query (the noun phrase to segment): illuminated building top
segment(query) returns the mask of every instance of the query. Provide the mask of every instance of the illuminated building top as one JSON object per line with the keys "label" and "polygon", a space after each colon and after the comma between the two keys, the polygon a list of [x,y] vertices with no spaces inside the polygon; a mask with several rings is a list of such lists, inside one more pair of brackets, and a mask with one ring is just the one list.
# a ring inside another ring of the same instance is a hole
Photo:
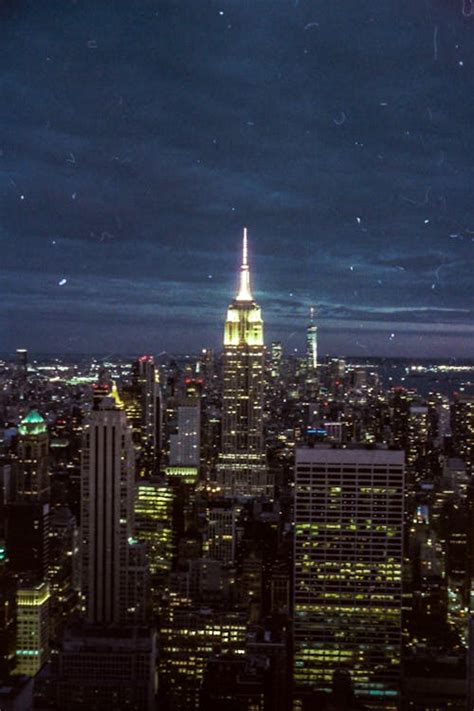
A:
{"label": "illuminated building top", "polygon": [[250,273],[248,261],[248,244],[247,229],[244,227],[243,238],[243,247],[242,262],[240,272],[240,282],[238,294],[228,309],[225,327],[224,346],[263,346],[263,324],[261,310],[254,300],[250,289]]}
{"label": "illuminated building top", "polygon": [[121,398],[115,381],[113,381],[112,388],[110,395],[110,396],[114,401],[116,409],[117,408],[121,410],[125,409],[124,408],[124,404]]}
{"label": "illuminated building top", "polygon": [[44,419],[37,410],[31,410],[26,417],[22,419],[18,428],[20,435],[25,436],[37,435],[45,433],[47,430],[46,424]]}
{"label": "illuminated building top", "polygon": [[248,243],[247,228],[244,228],[243,233],[243,247],[242,262],[240,274],[240,287],[239,292],[236,298],[237,301],[253,301],[253,297],[251,293],[250,284],[250,275],[248,261]]}

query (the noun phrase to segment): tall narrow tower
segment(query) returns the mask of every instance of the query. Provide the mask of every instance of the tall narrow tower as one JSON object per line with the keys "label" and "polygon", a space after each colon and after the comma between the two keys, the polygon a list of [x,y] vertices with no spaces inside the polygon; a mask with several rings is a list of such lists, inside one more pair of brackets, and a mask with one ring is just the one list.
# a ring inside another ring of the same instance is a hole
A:
{"label": "tall narrow tower", "polygon": [[306,341],[307,345],[306,352],[306,358],[308,375],[315,375],[318,363],[317,338],[317,326],[315,322],[315,309],[312,305],[310,308],[310,321],[307,330]]}
{"label": "tall narrow tower", "polygon": [[21,578],[27,577],[35,582],[43,581],[48,571],[48,549],[50,510],[49,440],[46,422],[36,410],[31,410],[21,421],[18,428],[18,455],[14,465],[14,477],[13,500],[8,503],[6,523],[6,545],[10,571]]}
{"label": "tall narrow tower", "polygon": [[98,625],[133,623],[144,615],[144,581],[137,582],[137,573],[140,563],[137,559],[140,552],[133,537],[134,471],[134,454],[131,430],[115,389],[111,397],[105,397],[91,415],[85,429],[82,453],[82,505],[81,526],[82,589],[87,621]]}
{"label": "tall narrow tower", "polygon": [[224,334],[222,424],[222,447],[217,470],[217,482],[225,496],[254,496],[271,493],[268,479],[263,431],[264,344],[263,339],[263,324],[261,312],[251,293],[248,257],[247,230],[243,231],[243,251],[238,294],[228,308]]}
{"label": "tall narrow tower", "polygon": [[143,355],[136,360],[133,367],[133,373],[132,384],[124,393],[125,406],[127,418],[132,426],[136,451],[136,465],[138,478],[149,477],[155,473],[158,451],[157,440],[159,413],[159,386],[157,382],[157,374],[153,355]]}

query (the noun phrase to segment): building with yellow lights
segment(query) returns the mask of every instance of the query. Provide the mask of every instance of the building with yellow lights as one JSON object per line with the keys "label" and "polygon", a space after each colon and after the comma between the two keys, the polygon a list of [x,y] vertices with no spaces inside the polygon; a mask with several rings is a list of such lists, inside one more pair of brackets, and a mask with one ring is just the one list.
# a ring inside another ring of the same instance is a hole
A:
{"label": "building with yellow lights", "polygon": [[35,676],[48,660],[50,652],[49,645],[49,626],[50,618],[49,614],[50,594],[49,586],[45,581],[35,585],[21,585],[17,591],[17,626],[16,673]]}
{"label": "building with yellow lights", "polygon": [[239,612],[213,609],[201,607],[171,605],[163,616],[160,632],[160,643],[161,651],[159,667],[159,683],[163,699],[166,699],[167,708],[173,711],[199,709],[199,695],[207,662],[215,654],[223,654],[242,659],[245,653],[246,632],[245,615]]}
{"label": "building with yellow lights", "polygon": [[237,296],[228,308],[224,336],[222,419],[222,446],[217,469],[217,482],[223,496],[255,496],[272,493],[266,461],[263,427],[264,349],[262,313],[251,293],[249,268],[247,254],[247,231],[244,229],[243,256],[240,274],[240,286]]}
{"label": "building with yellow lights", "polygon": [[308,690],[330,691],[334,672],[342,670],[350,672],[357,696],[370,708],[398,709],[400,689],[404,471],[404,452],[379,448],[334,448],[328,445],[297,449],[295,471],[294,631],[294,686],[303,698]]}

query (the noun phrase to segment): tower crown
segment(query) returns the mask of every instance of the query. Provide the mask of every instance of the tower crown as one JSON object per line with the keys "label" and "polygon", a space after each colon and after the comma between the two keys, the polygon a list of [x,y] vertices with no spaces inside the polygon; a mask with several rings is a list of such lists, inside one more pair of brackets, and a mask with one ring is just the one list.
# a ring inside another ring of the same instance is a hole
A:
{"label": "tower crown", "polygon": [[26,417],[23,418],[20,423],[18,428],[20,435],[36,435],[45,433],[47,430],[46,424],[44,419],[37,410],[31,410]]}
{"label": "tower crown", "polygon": [[250,275],[248,261],[248,243],[247,228],[244,228],[243,233],[243,246],[242,261],[240,273],[240,287],[236,299],[238,301],[253,301],[253,298],[250,287]]}
{"label": "tower crown", "polygon": [[224,339],[224,346],[263,346],[263,323],[260,309],[253,298],[250,287],[250,280],[248,260],[248,252],[247,229],[243,230],[243,246],[242,261],[240,273],[240,287],[237,296],[228,307]]}

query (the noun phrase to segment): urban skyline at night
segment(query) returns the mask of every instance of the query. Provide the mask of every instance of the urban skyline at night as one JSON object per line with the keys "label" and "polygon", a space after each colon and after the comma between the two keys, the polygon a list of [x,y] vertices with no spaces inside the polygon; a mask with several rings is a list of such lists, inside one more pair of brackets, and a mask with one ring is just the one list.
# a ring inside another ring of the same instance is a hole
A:
{"label": "urban skyline at night", "polygon": [[265,314],[255,297],[248,228],[243,228],[238,276],[221,330],[221,348],[184,356],[80,356],[30,357],[25,347],[0,362],[0,608],[0,700],[15,701],[23,711],[108,711],[113,703],[118,711],[315,711],[438,711],[446,702],[453,711],[474,709],[474,540],[472,525],[474,506],[474,398],[470,379],[474,366],[349,359],[320,356],[315,310],[308,311],[304,352],[285,354],[280,341],[264,347]]}
{"label": "urban skyline at night", "polygon": [[474,711],[474,0],[113,0],[0,0],[0,711]]}

